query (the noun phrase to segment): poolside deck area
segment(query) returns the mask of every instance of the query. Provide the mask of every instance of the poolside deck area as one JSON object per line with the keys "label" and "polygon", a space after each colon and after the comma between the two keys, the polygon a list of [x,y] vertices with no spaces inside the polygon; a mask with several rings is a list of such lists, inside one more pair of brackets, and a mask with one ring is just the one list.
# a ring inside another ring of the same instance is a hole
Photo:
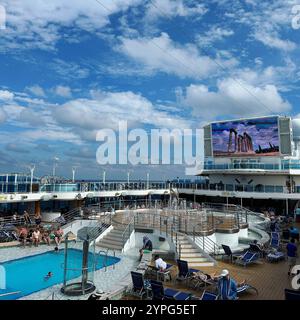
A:
{"label": "poolside deck area", "polygon": [[[239,296],[239,300],[284,300],[284,289],[287,288],[292,289],[291,284],[292,277],[288,275],[288,261],[282,261],[275,263],[270,263],[265,260],[262,260],[245,267],[225,261],[218,260],[218,266],[212,267],[201,267],[201,271],[210,274],[216,273],[219,274],[222,269],[228,269],[231,275],[237,282],[241,282],[246,279],[249,284],[258,289],[258,296],[255,292],[250,291]],[[181,281],[175,281],[178,270],[175,261],[166,261],[169,263],[174,265],[172,272],[172,281],[168,281],[164,282],[164,287],[176,289],[182,291],[191,293],[200,298],[204,289],[197,290],[193,290],[187,287],[185,283]],[[136,299],[138,298],[128,295],[122,298],[126,300]],[[299,258],[296,263],[300,263]],[[209,287],[206,288],[209,292]],[[200,269],[199,267],[194,269]]]}

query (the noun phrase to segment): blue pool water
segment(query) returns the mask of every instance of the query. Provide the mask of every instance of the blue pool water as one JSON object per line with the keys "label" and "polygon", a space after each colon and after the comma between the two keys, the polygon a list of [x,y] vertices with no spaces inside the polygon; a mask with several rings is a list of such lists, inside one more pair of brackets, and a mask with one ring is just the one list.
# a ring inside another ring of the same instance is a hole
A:
{"label": "blue pool water", "polygon": [[[0,295],[4,293],[22,291],[19,293],[3,297],[0,296],[0,300],[14,300],[19,298],[63,282],[64,268],[63,270],[64,258],[64,250],[60,250],[58,253],[53,251],[6,262],[0,264],[5,268],[6,278],[6,290],[0,289]],[[75,269],[80,269],[82,264],[82,251],[77,249],[68,249],[68,268]],[[109,266],[121,261],[119,258],[108,256],[98,255],[96,259],[96,270],[102,269],[104,265]],[[80,270],[68,270],[67,277],[70,280],[78,277],[82,274]],[[92,270],[93,256],[90,252],[89,255],[89,270]],[[44,277],[49,271],[53,273],[53,276],[46,281]]]}

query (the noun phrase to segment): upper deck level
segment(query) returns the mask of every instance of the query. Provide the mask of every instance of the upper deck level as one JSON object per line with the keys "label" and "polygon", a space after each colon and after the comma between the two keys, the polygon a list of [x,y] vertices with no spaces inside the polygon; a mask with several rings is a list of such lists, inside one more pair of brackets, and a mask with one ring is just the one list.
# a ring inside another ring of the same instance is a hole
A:
{"label": "upper deck level", "polygon": [[275,116],[252,118],[214,122],[209,124],[204,127],[204,162],[200,167],[199,175],[226,174],[283,175],[300,175],[300,120],[287,117]]}
{"label": "upper deck level", "polygon": [[300,175],[300,159],[274,159],[270,161],[265,161],[254,159],[255,160],[247,159],[249,160],[239,159],[241,160],[234,159],[225,159],[222,161],[221,159],[206,160],[200,168],[200,175],[207,175],[215,173],[230,174],[264,174],[272,174],[279,175],[283,174]]}

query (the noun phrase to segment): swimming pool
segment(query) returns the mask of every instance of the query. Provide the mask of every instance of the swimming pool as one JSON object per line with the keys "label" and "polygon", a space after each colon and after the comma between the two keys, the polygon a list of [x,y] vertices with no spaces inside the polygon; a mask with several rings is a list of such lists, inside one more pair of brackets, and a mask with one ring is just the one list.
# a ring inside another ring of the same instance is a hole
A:
{"label": "swimming pool", "polygon": [[[5,262],[0,265],[5,268],[6,278],[6,289],[0,289],[0,295],[7,293],[21,291],[18,293],[7,296],[0,296],[0,300],[14,300],[19,298],[44,289],[63,282],[64,268],[63,270],[64,258],[64,250],[60,250],[58,253],[53,251],[31,256]],[[73,269],[77,269],[81,268],[82,262],[82,251],[77,249],[68,249],[68,261],[70,261],[69,267]],[[98,255],[96,259],[96,270],[103,268],[105,263],[107,267],[120,261],[120,258],[109,256]],[[68,272],[67,278],[70,280],[79,277],[81,274],[81,270],[72,270]],[[53,276],[47,280],[43,279],[49,271],[53,273]],[[92,253],[89,253],[89,262],[92,262],[93,258]],[[89,268],[93,266],[89,263]]]}

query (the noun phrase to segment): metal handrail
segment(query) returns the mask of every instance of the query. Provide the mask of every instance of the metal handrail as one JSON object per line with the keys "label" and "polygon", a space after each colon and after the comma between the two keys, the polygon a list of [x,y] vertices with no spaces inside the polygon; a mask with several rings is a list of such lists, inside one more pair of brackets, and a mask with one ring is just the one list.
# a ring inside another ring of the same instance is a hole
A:
{"label": "metal handrail", "polygon": [[[124,230],[122,234],[122,246],[124,249],[125,243],[129,238],[133,229],[133,227],[131,231],[131,227],[134,226],[135,221],[135,217],[133,217],[128,224]],[[126,236],[127,232],[128,234],[126,238]]]}
{"label": "metal handrail", "polygon": [[[0,219],[0,224],[5,223],[14,224],[18,224],[24,222],[24,218],[22,214],[22,216],[18,215],[15,217],[17,218],[13,218],[13,215],[9,216],[1,216]],[[29,215],[30,219],[34,220],[35,215],[34,214],[30,214],[32,215]]]}
{"label": "metal handrail", "polygon": [[0,297],[4,297],[7,296],[21,293],[21,291],[14,291],[16,292],[12,292],[1,294],[0,293]]}
{"label": "metal handrail", "polygon": [[196,245],[197,243],[196,238],[200,238],[202,240],[200,244],[201,247],[204,252],[213,253],[211,254],[215,255],[218,253],[219,245],[207,236],[200,233],[194,231],[192,235],[193,241]]}

